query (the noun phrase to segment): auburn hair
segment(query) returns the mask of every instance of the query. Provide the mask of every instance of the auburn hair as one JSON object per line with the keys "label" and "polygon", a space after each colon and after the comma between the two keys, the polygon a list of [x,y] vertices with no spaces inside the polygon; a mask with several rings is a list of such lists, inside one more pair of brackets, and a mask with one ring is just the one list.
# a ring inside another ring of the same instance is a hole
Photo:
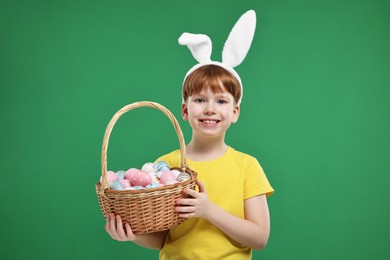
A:
{"label": "auburn hair", "polygon": [[200,67],[187,76],[183,85],[182,95],[185,102],[190,96],[194,95],[201,93],[203,89],[208,88],[214,93],[221,93],[226,91],[232,95],[236,103],[238,102],[241,96],[241,86],[239,82],[236,77],[232,75],[229,71],[217,65],[210,64]]}

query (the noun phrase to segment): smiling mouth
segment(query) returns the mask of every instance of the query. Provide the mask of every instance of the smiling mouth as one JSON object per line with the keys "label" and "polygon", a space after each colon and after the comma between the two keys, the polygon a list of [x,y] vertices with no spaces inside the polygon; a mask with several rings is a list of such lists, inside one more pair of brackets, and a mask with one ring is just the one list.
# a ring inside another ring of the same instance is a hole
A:
{"label": "smiling mouth", "polygon": [[200,119],[199,121],[205,124],[212,125],[216,124],[220,122],[220,120],[216,120],[204,119]]}

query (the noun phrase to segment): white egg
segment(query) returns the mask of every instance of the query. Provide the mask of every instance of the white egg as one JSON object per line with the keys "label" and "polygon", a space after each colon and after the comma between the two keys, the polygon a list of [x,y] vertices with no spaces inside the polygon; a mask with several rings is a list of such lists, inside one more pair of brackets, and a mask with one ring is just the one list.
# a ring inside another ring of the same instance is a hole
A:
{"label": "white egg", "polygon": [[176,179],[179,175],[180,173],[180,171],[176,170],[175,170],[170,171],[173,173],[174,173]]}
{"label": "white egg", "polygon": [[145,163],[142,168],[142,172],[143,171],[147,173],[155,172],[154,164],[150,162],[146,163]]}

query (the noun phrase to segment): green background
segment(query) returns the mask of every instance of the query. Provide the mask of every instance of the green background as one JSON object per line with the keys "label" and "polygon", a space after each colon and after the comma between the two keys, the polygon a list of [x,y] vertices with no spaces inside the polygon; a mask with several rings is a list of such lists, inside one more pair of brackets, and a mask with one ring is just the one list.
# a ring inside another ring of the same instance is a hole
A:
{"label": "green background", "polygon": [[[180,115],[180,87],[185,73],[195,62],[187,48],[179,45],[177,39],[183,31],[208,34],[213,42],[213,60],[220,60],[222,47],[231,28],[241,14],[250,9],[257,11],[258,25],[252,47],[246,59],[237,69],[243,80],[245,91],[239,122],[229,130],[227,141],[232,147],[258,157],[276,193],[268,199],[271,215],[271,237],[264,251],[254,251],[254,259],[390,259],[388,244],[390,240],[389,172],[390,24],[390,5],[388,1],[370,0],[307,1],[301,0],[251,1],[102,1],[4,1],[0,1],[0,117],[1,123],[0,146],[1,171],[0,206],[0,259],[118,259],[157,258],[159,252],[141,248],[133,244],[114,241],[104,231],[104,220],[98,205],[94,187],[101,174],[100,153],[104,129],[115,112],[125,105],[139,100],[151,100],[163,104],[177,116],[188,142],[191,131]],[[160,111],[144,108],[126,113],[117,123],[111,135],[107,167],[114,170],[136,167],[178,147],[176,135],[168,120]]]}

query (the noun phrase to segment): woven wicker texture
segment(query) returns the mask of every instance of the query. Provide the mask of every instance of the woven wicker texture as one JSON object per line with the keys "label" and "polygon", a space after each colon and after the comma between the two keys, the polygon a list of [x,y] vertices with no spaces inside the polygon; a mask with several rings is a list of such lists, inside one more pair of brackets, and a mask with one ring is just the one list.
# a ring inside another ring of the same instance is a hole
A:
{"label": "woven wicker texture", "polygon": [[[106,216],[110,213],[120,215],[124,224],[129,223],[134,233],[137,234],[149,233],[166,230],[182,223],[185,219],[179,218],[174,209],[176,200],[180,198],[184,198],[187,196],[182,191],[187,188],[195,189],[197,173],[187,167],[186,160],[186,149],[183,134],[179,125],[176,119],[168,109],[158,103],[147,101],[142,101],[127,105],[121,109],[113,116],[108,125],[103,140],[101,157],[102,175],[102,184],[96,183],[96,190],[98,199],[103,215]],[[179,140],[181,159],[181,168],[172,168],[180,171],[190,173],[191,179],[186,181],[158,188],[153,188],[141,190],[113,190],[109,188],[107,177],[107,152],[110,135],[115,124],[120,117],[125,113],[129,111],[141,107],[148,107],[156,109],[164,113],[170,120],[173,125]]]}

